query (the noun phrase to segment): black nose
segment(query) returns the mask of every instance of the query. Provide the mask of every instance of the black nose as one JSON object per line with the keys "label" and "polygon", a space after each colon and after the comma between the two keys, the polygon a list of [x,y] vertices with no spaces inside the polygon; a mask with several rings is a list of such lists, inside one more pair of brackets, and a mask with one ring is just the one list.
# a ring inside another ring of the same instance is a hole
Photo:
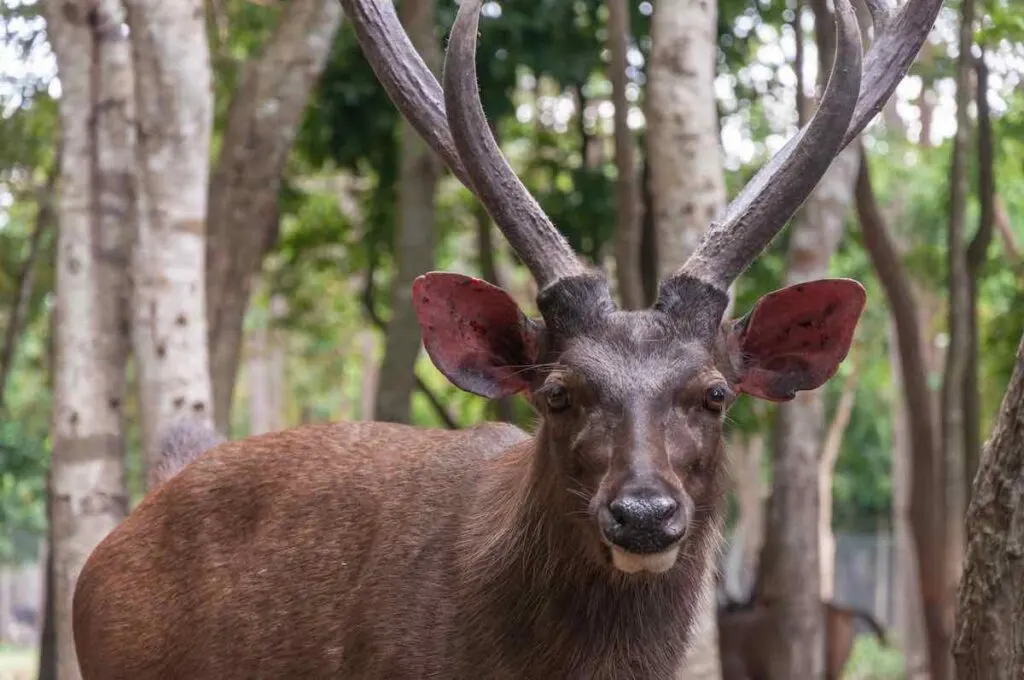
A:
{"label": "black nose", "polygon": [[606,536],[613,544],[635,553],[654,553],[666,550],[682,538],[686,529],[686,518],[678,501],[661,491],[649,490],[638,490],[620,494],[608,504],[608,517],[604,529]]}
{"label": "black nose", "polygon": [[614,519],[621,524],[635,529],[648,530],[657,528],[674,514],[678,508],[678,503],[670,497],[664,495],[634,494],[620,497],[613,500],[609,505],[609,509]]}

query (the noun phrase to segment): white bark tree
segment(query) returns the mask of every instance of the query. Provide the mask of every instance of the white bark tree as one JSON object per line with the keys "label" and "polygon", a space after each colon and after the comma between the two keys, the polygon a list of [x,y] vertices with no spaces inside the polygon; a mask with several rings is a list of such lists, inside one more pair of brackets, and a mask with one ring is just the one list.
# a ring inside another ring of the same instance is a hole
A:
{"label": "white bark tree", "polygon": [[[679,268],[696,247],[702,235],[725,204],[725,187],[713,85],[717,51],[717,1],[666,0],[657,4],[652,17],[652,48],[648,87],[646,144],[660,274],[664,276]],[[715,608],[708,605],[700,618],[697,635],[681,676],[696,680],[721,678]]]}
{"label": "white bark tree", "polygon": [[56,56],[61,89],[59,108],[62,135],[58,208],[59,231],[57,248],[53,433],[51,480],[55,632],[59,680],[73,680],[79,677],[72,632],[71,604],[77,577],[91,551],[124,516],[128,507],[124,480],[122,407],[129,345],[126,332],[128,277],[127,261],[134,220],[134,135],[131,52],[123,27],[123,10],[118,0],[101,0],[92,4],[49,1],[44,5],[48,36]]}
{"label": "white bark tree", "polygon": [[724,206],[726,196],[715,99],[713,87],[717,48],[717,3],[694,0],[667,0],[657,4],[652,17],[652,48],[647,98],[648,126],[646,140],[655,225],[658,241],[659,269],[662,276],[677,270],[694,249],[710,223]]}
{"label": "white bark tree", "polygon": [[205,29],[203,3],[199,0],[125,0],[134,64],[138,132],[138,240],[135,252],[134,344],[138,366],[144,449],[150,459],[154,454],[154,439],[166,424],[187,415],[212,422],[211,382],[209,370],[205,292],[205,229],[213,105],[211,64]]}

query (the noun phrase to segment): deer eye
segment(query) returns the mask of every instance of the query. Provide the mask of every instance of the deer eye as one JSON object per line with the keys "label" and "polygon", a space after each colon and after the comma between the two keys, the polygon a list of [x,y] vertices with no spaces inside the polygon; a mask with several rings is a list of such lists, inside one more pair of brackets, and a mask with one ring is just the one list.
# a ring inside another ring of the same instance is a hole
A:
{"label": "deer eye", "polygon": [[722,412],[724,408],[729,395],[726,386],[720,385],[714,385],[708,388],[705,394],[704,403],[705,408],[714,412]]}
{"label": "deer eye", "polygon": [[556,412],[563,411],[569,407],[570,403],[569,393],[564,387],[556,385],[546,390],[545,398],[548,406],[551,411]]}

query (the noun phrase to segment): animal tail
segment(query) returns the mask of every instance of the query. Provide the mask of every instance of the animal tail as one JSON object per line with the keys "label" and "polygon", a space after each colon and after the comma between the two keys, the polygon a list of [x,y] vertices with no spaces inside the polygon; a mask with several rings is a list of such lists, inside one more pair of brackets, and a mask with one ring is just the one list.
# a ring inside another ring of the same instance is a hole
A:
{"label": "animal tail", "polygon": [[158,451],[157,460],[149,472],[149,487],[154,488],[172,478],[185,467],[206,452],[223,442],[224,438],[209,425],[192,419],[186,419],[172,423],[166,427],[159,438],[157,446]]}
{"label": "animal tail", "polygon": [[881,645],[888,646],[887,635],[884,628],[874,616],[866,610],[858,609],[851,609],[851,611],[856,618],[859,618],[868,624],[878,639]]}

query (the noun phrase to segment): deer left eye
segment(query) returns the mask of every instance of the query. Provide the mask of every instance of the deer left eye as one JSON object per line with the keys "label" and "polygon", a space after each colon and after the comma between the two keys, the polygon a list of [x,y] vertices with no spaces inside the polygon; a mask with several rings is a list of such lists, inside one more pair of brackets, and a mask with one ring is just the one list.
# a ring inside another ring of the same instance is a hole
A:
{"label": "deer left eye", "polygon": [[723,385],[714,385],[706,390],[704,401],[705,408],[711,411],[718,412],[722,411],[728,398],[728,389]]}
{"label": "deer left eye", "polygon": [[555,412],[564,411],[570,405],[570,401],[568,392],[564,387],[558,386],[554,386],[548,390],[546,397],[547,403],[550,409]]}

